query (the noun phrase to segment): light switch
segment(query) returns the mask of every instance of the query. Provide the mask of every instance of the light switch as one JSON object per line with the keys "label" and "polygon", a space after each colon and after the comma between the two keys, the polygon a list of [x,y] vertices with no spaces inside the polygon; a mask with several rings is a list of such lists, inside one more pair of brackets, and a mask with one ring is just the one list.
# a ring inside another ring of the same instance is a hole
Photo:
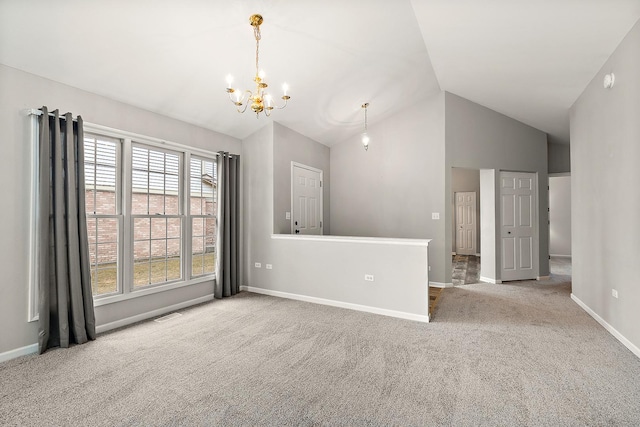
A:
{"label": "light switch", "polygon": [[285,214],[285,218],[288,220],[292,219],[291,218],[291,214],[290,212],[286,212]]}
{"label": "light switch", "polygon": [[433,213],[432,214],[432,219],[434,220],[438,220],[440,219],[439,214],[440,213],[435,212]]}

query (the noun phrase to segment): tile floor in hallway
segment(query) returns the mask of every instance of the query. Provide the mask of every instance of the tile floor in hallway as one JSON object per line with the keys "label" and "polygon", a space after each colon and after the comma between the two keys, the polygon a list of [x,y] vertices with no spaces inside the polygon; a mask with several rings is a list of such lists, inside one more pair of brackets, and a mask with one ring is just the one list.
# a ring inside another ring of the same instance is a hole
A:
{"label": "tile floor in hallway", "polygon": [[[471,255],[454,255],[452,262],[452,283],[455,286],[479,283],[480,271],[480,257]],[[552,275],[557,275],[571,276],[572,272],[571,263],[571,258],[565,257],[550,257],[550,271]]]}

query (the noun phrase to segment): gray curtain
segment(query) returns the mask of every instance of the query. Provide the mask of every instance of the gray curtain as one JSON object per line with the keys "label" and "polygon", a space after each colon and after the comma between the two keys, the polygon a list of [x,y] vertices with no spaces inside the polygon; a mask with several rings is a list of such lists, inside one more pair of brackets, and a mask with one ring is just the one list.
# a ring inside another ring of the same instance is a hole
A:
{"label": "gray curtain", "polygon": [[39,138],[38,215],[38,230],[39,248],[38,259],[39,281],[39,352],[43,353],[48,347],[68,347],[70,343],[82,344],[95,338],[95,320],[91,284],[85,204],[83,129],[81,116],[74,122],[70,112],[60,119],[58,109],[50,116],[47,108],[43,107],[39,120],[40,130]]}
{"label": "gray curtain", "polygon": [[214,286],[214,298],[220,298],[231,296],[239,292],[239,205],[238,201],[239,163],[239,156],[220,151],[217,160],[217,235],[216,246],[217,250],[216,263],[216,280]]}

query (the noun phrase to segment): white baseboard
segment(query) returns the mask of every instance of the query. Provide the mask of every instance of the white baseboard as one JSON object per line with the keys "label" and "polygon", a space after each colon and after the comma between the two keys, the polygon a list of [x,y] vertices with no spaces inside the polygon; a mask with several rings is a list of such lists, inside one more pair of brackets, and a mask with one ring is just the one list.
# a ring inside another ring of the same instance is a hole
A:
{"label": "white baseboard", "polygon": [[296,300],[318,304],[354,310],[398,318],[426,323],[429,323],[429,316],[397,311],[362,305],[308,296],[259,288],[248,286],[241,286],[241,290],[261,294],[283,298]]}
{"label": "white baseboard", "polygon": [[572,257],[573,256],[569,255],[553,254],[548,255],[551,257],[564,258],[566,258],[571,259]]}
{"label": "white baseboard", "polygon": [[482,276],[478,279],[483,282],[487,282],[493,284],[502,284],[502,282],[503,281],[499,280],[488,278]]}
{"label": "white baseboard", "polygon": [[429,286],[431,287],[442,288],[450,288],[454,286],[453,283],[434,282],[429,282]]}
{"label": "white baseboard", "polygon": [[572,300],[575,302],[592,317],[602,326],[632,352],[640,359],[640,349],[632,343],[618,331],[610,325],[577,297],[572,293],[571,296]]}
{"label": "white baseboard", "polygon": [[38,351],[38,343],[37,343],[19,348],[12,350],[6,352],[0,353],[0,363],[22,356],[37,353]]}
{"label": "white baseboard", "polygon": [[128,325],[165,314],[174,311],[198,304],[213,300],[213,295],[209,295],[158,309],[143,313],[116,321],[96,326],[96,333],[101,333]]}
{"label": "white baseboard", "polygon": [[548,280],[552,277],[548,275],[544,276],[540,276],[536,277],[537,282],[538,281],[544,280]]}

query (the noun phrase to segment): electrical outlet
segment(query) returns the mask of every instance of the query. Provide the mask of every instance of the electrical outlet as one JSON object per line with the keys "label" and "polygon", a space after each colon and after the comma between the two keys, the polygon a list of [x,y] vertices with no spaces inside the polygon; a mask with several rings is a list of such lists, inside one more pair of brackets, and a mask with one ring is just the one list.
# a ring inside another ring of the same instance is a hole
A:
{"label": "electrical outlet", "polygon": [[291,218],[291,214],[290,212],[286,212],[285,215],[285,219],[290,220]]}
{"label": "electrical outlet", "polygon": [[272,264],[266,264],[266,268],[267,270],[271,270],[273,268]]}
{"label": "electrical outlet", "polygon": [[440,218],[439,213],[435,212],[433,213],[432,214],[432,219],[435,220],[439,220]]}
{"label": "electrical outlet", "polygon": [[257,262],[254,264],[255,268],[261,268],[262,264],[261,266],[261,263]]}
{"label": "electrical outlet", "polygon": [[369,274],[365,274],[364,279],[365,281],[369,281],[373,282],[374,280],[374,275]]}
{"label": "electrical outlet", "polygon": [[618,291],[614,289],[612,289],[612,295],[614,298],[618,298]]}

